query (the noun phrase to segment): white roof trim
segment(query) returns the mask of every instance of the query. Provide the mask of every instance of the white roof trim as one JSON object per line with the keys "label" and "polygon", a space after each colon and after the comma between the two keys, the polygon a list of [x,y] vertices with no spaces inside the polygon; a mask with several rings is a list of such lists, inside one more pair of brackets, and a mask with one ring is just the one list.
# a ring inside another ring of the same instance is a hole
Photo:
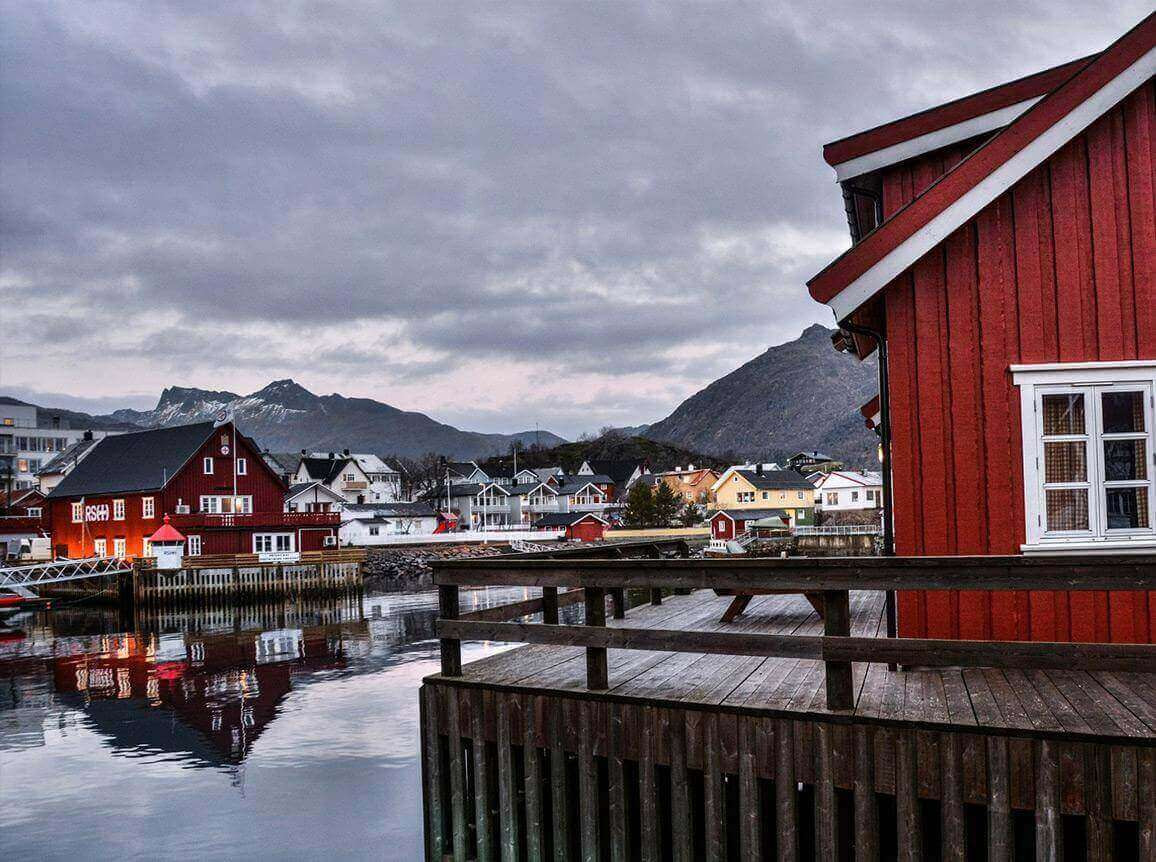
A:
{"label": "white roof trim", "polygon": [[1152,48],[1128,67],[1045,131],[915,233],[878,261],[828,302],[838,320],[843,320],[957,229],[1118,103],[1156,73],[1156,48]]}
{"label": "white roof trim", "polygon": [[856,177],[1006,126],[1044,97],[1038,96],[960,122],[833,165],[838,183]]}

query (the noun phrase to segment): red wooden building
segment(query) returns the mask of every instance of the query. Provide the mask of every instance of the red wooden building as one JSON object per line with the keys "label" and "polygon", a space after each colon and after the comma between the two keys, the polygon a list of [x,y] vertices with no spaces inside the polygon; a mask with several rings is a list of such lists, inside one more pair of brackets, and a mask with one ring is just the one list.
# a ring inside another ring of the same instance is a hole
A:
{"label": "red wooden building", "polygon": [[586,512],[566,512],[564,513],[548,513],[537,520],[532,526],[537,530],[548,530],[564,529],[563,539],[579,541],[602,541],[606,529],[609,525],[607,521],[597,514]]}
{"label": "red wooden building", "polygon": [[[809,282],[812,297],[831,306],[842,328],[836,345],[864,356],[879,348],[886,377],[877,413],[890,448],[895,553],[902,555],[1035,554],[1156,549],[1154,476],[1156,444],[1156,204],[1154,200],[1156,19],[1150,16],[1105,51],[829,144],[823,152],[842,185],[854,246]],[[1142,642],[1156,640],[1156,595],[1139,593],[900,593],[898,631],[907,636]]]}
{"label": "red wooden building", "polygon": [[788,530],[790,526],[790,517],[787,512],[781,509],[766,509],[740,509],[718,510],[711,514],[709,521],[712,539],[730,541],[743,534],[757,522],[766,520],[775,526],[768,526],[767,530]]}
{"label": "red wooden building", "polygon": [[103,555],[134,557],[149,554],[148,540],[168,513],[172,526],[186,536],[186,555],[316,551],[337,541],[338,513],[283,512],[286,485],[261,456],[259,447],[231,424],[203,423],[110,436],[101,441],[47,497],[54,554],[74,558]]}

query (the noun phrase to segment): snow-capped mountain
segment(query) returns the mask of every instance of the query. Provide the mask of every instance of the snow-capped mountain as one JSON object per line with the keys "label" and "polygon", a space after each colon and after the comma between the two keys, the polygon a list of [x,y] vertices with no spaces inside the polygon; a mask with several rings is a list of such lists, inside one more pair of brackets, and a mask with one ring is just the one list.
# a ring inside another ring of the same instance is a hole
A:
{"label": "snow-capped mountain", "polygon": [[345,397],[338,394],[318,396],[290,379],[274,381],[251,395],[181,387],[166,387],[153,411],[119,410],[110,415],[112,419],[145,427],[164,427],[214,419],[222,413],[232,413],[240,428],[272,452],[305,449],[320,451],[345,449],[417,457],[430,451],[456,458],[477,458],[506,452],[515,439],[527,446],[537,441],[543,446],[553,446],[566,441],[548,431],[528,431],[512,434],[488,434],[460,430],[417,412],[405,411],[371,399]]}

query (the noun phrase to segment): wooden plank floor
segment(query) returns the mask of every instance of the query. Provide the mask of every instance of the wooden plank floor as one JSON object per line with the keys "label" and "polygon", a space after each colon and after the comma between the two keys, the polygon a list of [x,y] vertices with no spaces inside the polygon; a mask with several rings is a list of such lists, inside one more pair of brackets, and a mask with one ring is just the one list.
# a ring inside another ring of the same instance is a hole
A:
{"label": "wooden plank floor", "polygon": [[[886,665],[857,663],[854,667],[855,711],[839,713],[869,720],[965,730],[983,728],[1060,737],[1156,741],[1156,674],[1040,670],[940,669],[889,671]],[[820,661],[611,649],[608,654],[610,689],[605,693],[616,699],[717,706],[795,716],[832,714],[826,709],[823,667]],[[643,605],[630,610],[625,621],[608,620],[608,624],[636,627],[822,635],[821,620],[802,596],[784,595],[756,597],[736,623],[718,622],[730,600],[705,590],[665,599],[661,606]],[[582,648],[528,644],[463,666],[462,683],[541,692],[585,692],[585,657]],[[851,594],[853,636],[884,636],[884,594],[862,591]]]}

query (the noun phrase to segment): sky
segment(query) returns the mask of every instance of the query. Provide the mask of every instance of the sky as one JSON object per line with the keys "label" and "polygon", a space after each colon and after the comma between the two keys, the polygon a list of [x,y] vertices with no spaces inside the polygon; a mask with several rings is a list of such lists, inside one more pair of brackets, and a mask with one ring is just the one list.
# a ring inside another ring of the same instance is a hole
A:
{"label": "sky", "polygon": [[564,435],[659,420],[693,392],[814,322],[834,324],[829,310],[809,299],[804,282],[849,244],[839,191],[820,151],[829,140],[1103,48],[1148,13],[1147,1],[911,3],[255,2],[137,2],[0,0],[0,391],[48,405],[100,411],[122,406],[151,407],[167,384],[248,393],[288,376],[315,392],[374,398],[473,430],[510,431],[539,426]]}

